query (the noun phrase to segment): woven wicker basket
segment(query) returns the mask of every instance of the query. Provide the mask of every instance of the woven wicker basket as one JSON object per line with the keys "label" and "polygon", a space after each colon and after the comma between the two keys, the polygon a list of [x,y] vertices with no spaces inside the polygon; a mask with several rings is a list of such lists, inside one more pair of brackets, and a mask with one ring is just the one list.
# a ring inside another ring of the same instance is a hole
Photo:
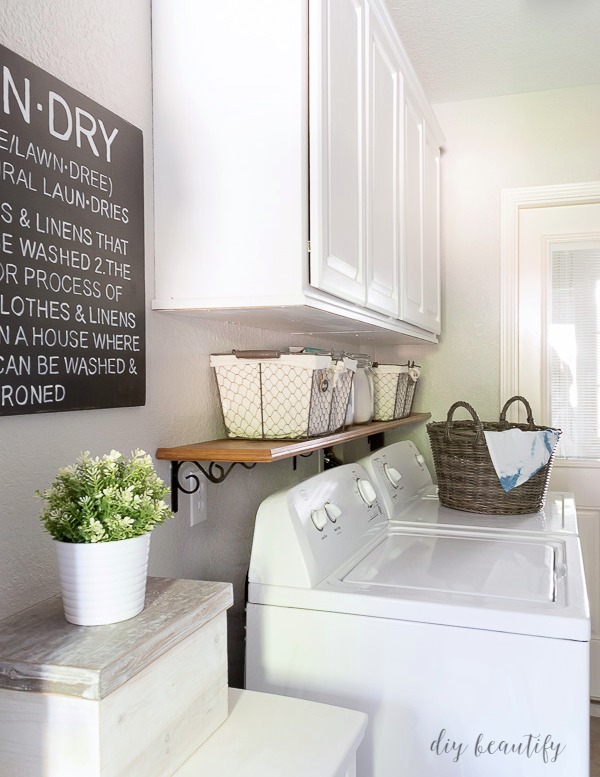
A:
{"label": "woven wicker basket", "polygon": [[[477,513],[504,515],[533,513],[541,510],[544,506],[554,454],[545,466],[527,481],[508,492],[504,491],[490,457],[483,431],[501,431],[511,428],[518,428],[524,431],[539,431],[552,429],[534,424],[530,405],[524,397],[514,396],[506,402],[500,414],[498,422],[481,422],[472,406],[462,401],[454,403],[449,409],[446,421],[429,423],[427,427],[438,483],[440,502],[450,508]],[[510,405],[517,400],[523,402],[527,410],[527,424],[509,423],[506,419],[506,413]],[[466,408],[473,420],[453,421],[454,411],[460,407]]]}

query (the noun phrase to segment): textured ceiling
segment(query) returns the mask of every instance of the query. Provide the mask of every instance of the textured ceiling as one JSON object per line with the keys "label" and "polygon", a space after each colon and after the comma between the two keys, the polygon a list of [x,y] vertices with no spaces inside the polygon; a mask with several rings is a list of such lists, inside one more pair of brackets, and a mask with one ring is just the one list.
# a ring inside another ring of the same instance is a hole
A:
{"label": "textured ceiling", "polygon": [[429,99],[433,103],[562,88],[600,83],[600,0],[386,0],[401,39]]}

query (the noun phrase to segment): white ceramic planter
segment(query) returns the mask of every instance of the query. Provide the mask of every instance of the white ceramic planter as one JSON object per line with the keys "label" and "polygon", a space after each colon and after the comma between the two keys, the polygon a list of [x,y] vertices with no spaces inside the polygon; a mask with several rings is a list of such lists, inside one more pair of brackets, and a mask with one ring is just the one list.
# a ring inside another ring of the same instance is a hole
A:
{"label": "white ceramic planter", "polygon": [[83,544],[54,541],[57,555],[63,603],[66,621],[78,625],[101,625],[119,622],[134,617],[144,608],[150,541],[150,533],[138,537],[119,541]]}

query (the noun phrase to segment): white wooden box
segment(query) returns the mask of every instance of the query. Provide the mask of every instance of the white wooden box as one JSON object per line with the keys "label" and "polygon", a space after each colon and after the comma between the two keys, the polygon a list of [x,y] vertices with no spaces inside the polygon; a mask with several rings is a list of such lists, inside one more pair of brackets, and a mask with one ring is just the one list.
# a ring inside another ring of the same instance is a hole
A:
{"label": "white wooden box", "polygon": [[145,609],[136,618],[108,626],[86,627],[69,625],[64,618],[60,596],[52,598],[0,623],[0,773],[5,777],[169,777],[227,718],[227,674],[226,609],[233,603],[230,584],[149,578]]}

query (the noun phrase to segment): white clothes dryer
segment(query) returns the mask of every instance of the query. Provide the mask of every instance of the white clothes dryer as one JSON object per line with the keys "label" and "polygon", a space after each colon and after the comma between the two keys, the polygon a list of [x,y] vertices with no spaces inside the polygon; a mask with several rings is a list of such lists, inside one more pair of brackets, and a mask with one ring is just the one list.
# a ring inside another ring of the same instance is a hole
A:
{"label": "white clothes dryer", "polygon": [[389,520],[404,523],[414,523],[424,528],[437,528],[500,531],[551,534],[578,534],[577,519],[574,501],[570,494],[559,492],[552,492],[548,495],[544,508],[538,512],[524,515],[494,515],[473,513],[447,508],[439,502],[437,491],[423,457],[411,441],[402,441],[386,446],[357,462],[364,467],[375,489],[381,506]]}
{"label": "white clothes dryer", "polygon": [[572,532],[475,531],[472,527],[452,528],[446,524],[424,529],[415,522],[389,522],[366,470],[357,463],[331,469],[265,500],[258,511],[250,563],[247,614],[246,688],[326,702],[367,712],[370,721],[357,757],[357,777],[537,777],[552,775],[587,777],[589,770],[589,612],[578,536]]}

